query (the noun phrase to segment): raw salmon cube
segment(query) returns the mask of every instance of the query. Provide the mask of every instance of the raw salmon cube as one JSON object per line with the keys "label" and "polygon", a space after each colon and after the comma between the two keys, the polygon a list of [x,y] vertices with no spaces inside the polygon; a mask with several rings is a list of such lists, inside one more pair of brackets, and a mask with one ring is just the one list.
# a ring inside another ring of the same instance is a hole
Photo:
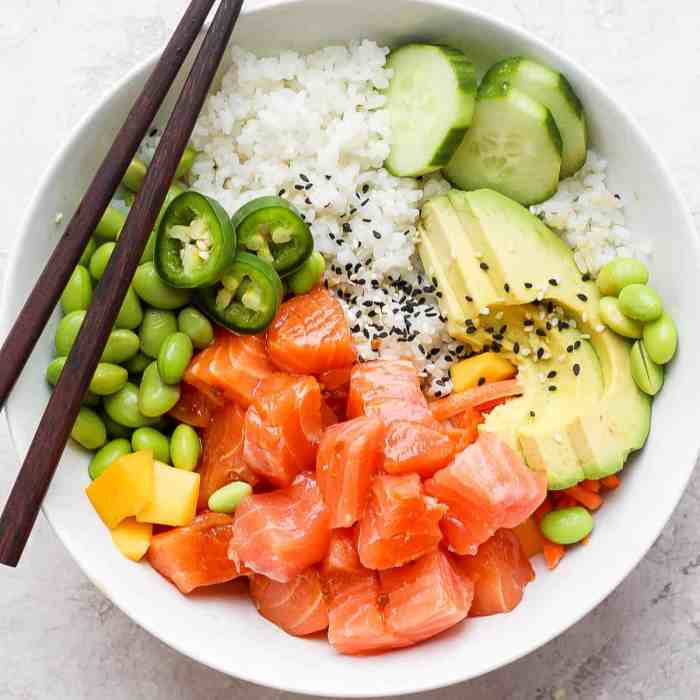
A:
{"label": "raw salmon cube", "polygon": [[398,637],[414,643],[430,638],[450,628],[465,618],[469,612],[475,588],[469,579],[459,574],[451,556],[439,548],[417,560],[400,567],[380,572],[380,590],[385,601],[384,614],[388,629]]}
{"label": "raw salmon cube", "polygon": [[282,374],[278,373],[261,382],[254,393],[254,401],[247,411],[245,420],[244,458],[252,470],[271,484],[278,487],[287,487],[299,472],[314,469],[317,451],[323,430],[320,387],[314,377]]}
{"label": "raw salmon cube", "polygon": [[322,560],[328,549],[330,538],[330,515],[324,503],[313,475],[302,472],[289,487],[262,494],[255,494],[244,499],[237,509],[233,526],[233,536],[230,543],[229,556],[236,564],[246,566],[257,573],[279,582],[288,582],[308,568]]}
{"label": "raw salmon cube", "polygon": [[445,431],[437,425],[431,426],[405,421],[396,421],[391,423],[386,432],[384,451],[385,458],[383,467],[388,473],[395,474],[417,473],[424,477],[430,476],[450,462],[455,453],[455,444]]}
{"label": "raw salmon cube", "polygon": [[372,569],[384,569],[402,565],[436,548],[442,538],[439,523],[447,508],[425,494],[418,474],[400,475],[380,475],[373,480],[368,504],[364,515],[358,526],[357,544],[360,560],[365,567]]}
{"label": "raw salmon cube", "polygon": [[457,567],[474,585],[474,599],[469,616],[486,616],[511,611],[519,604],[523,596],[524,587],[535,578],[535,573],[515,534],[508,530],[500,529],[491,538],[479,546],[476,555],[456,557]]}
{"label": "raw salmon cube", "polygon": [[497,529],[515,527],[533,513],[546,497],[547,482],[545,473],[532,471],[514,451],[492,434],[483,432],[478,440],[456,456],[452,464],[438,472],[425,483],[426,492],[448,506],[449,510],[441,526],[450,549],[460,554],[475,554],[478,546],[492,536]]}
{"label": "raw salmon cube", "polygon": [[247,572],[243,569],[239,569],[228,557],[228,551],[233,532],[233,518],[225,514],[206,512],[196,516],[191,524],[185,527],[178,527],[153,536],[150,545],[147,556],[150,563],[160,574],[174,583],[182,593],[189,593],[198,587],[227,582]]}
{"label": "raw salmon cube", "polygon": [[325,630],[328,626],[328,612],[322,591],[320,575],[315,567],[311,567],[286,583],[280,583],[260,575],[253,575],[250,584],[250,592],[257,609],[266,618],[293,636],[302,636]]}
{"label": "raw salmon cube", "polygon": [[359,417],[350,421],[338,424],[327,429],[323,436],[317,455],[316,470],[318,485],[331,514],[331,528],[344,528],[352,526],[360,517],[364,509],[372,477],[381,465],[384,425],[376,418]]}
{"label": "raw salmon cube", "polygon": [[268,330],[267,337],[267,345],[270,358],[281,369],[291,373],[308,374],[320,374],[329,370],[345,368],[353,365],[357,358],[356,350],[344,311],[338,300],[325,289],[321,287],[306,294],[294,297],[282,304],[277,316]]}

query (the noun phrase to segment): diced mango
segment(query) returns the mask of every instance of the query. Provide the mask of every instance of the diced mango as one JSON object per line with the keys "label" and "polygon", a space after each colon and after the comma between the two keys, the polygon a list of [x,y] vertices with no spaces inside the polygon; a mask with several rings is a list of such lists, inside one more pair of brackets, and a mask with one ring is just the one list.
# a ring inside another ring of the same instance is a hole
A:
{"label": "diced mango", "polygon": [[152,523],[144,523],[138,522],[134,517],[129,517],[121,522],[116,528],[111,531],[112,538],[115,545],[124,556],[133,561],[139,561],[146,553],[150,545],[153,527]]}
{"label": "diced mango", "polygon": [[450,372],[455,392],[462,392],[477,386],[481,383],[499,381],[511,378],[516,375],[516,369],[514,365],[499,354],[491,352],[486,352],[461,361],[450,368]]}
{"label": "diced mango", "polygon": [[172,526],[185,526],[190,524],[195,517],[201,476],[197,473],[174,468],[160,462],[156,461],[154,465],[154,481],[153,496],[149,503],[137,514],[137,521]]}
{"label": "diced mango", "polygon": [[154,494],[154,458],[151,450],[144,450],[119,457],[105,471],[86,488],[86,493],[93,506],[102,520],[109,529],[113,529],[125,518],[136,515],[141,512],[152,499]]}

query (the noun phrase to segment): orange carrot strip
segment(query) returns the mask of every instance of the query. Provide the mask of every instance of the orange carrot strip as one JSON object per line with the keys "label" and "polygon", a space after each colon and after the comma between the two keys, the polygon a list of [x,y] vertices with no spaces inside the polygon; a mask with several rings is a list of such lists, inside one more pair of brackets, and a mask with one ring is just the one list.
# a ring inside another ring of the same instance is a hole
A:
{"label": "orange carrot strip", "polygon": [[600,491],[601,486],[599,480],[595,480],[585,479],[580,485],[584,488],[592,492],[597,493]]}
{"label": "orange carrot strip", "polygon": [[566,493],[581,504],[590,510],[595,510],[599,508],[603,501],[599,495],[591,492],[577,485],[569,488],[565,490]]}
{"label": "orange carrot strip", "polygon": [[611,475],[600,479],[600,482],[606,489],[613,490],[619,487],[620,483],[621,483],[619,477],[616,475]]}
{"label": "orange carrot strip", "polygon": [[484,404],[499,399],[522,394],[522,390],[516,379],[488,383],[462,392],[454,393],[447,397],[430,402],[430,408],[433,415],[439,421],[451,418],[463,412],[469,408],[478,408]]}
{"label": "orange carrot strip", "polygon": [[579,502],[575,499],[570,496],[571,495],[564,494],[557,499],[556,506],[557,509],[568,508],[576,506]]}
{"label": "orange carrot strip", "polygon": [[543,553],[547,567],[551,570],[556,567],[563,557],[566,551],[566,547],[560,544],[554,543],[546,539],[543,546]]}
{"label": "orange carrot strip", "polygon": [[581,540],[581,544],[586,545],[589,543],[590,539],[590,535],[588,535]]}
{"label": "orange carrot strip", "polygon": [[552,510],[552,504],[549,498],[545,498],[545,499],[536,510],[534,514],[535,521],[539,524],[543,517]]}

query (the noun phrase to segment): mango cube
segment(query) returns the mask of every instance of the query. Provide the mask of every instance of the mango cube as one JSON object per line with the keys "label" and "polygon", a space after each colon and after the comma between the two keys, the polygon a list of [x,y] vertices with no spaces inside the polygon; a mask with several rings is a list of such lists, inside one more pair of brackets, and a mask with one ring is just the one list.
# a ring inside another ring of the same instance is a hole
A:
{"label": "mango cube", "polygon": [[154,497],[154,458],[151,450],[144,450],[123,456],[114,461],[105,471],[86,488],[86,493],[93,506],[104,523],[111,530],[126,518],[139,514]]}
{"label": "mango cube", "polygon": [[137,521],[176,527],[189,525],[195,517],[201,476],[197,473],[171,467],[156,460],[154,464],[154,485],[152,498],[136,516]]}
{"label": "mango cube", "polygon": [[116,528],[111,531],[111,535],[114,543],[119,550],[124,556],[133,561],[139,561],[146,553],[150,545],[153,527],[152,523],[144,523],[138,522],[134,517],[129,517],[121,522]]}
{"label": "mango cube", "polygon": [[481,383],[505,380],[514,377],[517,371],[513,364],[498,354],[491,352],[486,352],[461,361],[451,367],[450,372],[455,392],[462,392],[475,387]]}

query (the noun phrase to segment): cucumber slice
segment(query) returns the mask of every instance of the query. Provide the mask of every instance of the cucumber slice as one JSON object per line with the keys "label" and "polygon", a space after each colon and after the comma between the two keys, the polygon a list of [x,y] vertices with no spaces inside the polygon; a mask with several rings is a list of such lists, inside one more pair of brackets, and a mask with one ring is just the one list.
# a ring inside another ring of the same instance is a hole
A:
{"label": "cucumber slice", "polygon": [[393,51],[388,58],[387,65],[394,73],[386,92],[391,129],[391,150],[384,166],[395,176],[417,176],[438,170],[447,164],[461,142],[473,116],[476,91],[475,68],[460,51],[447,47],[421,44],[410,44]]}
{"label": "cucumber slice", "polygon": [[569,177],[579,170],[585,163],[587,155],[587,128],[582,104],[564,75],[544,65],[522,57],[511,57],[493,65],[483,78],[482,84],[491,84],[508,83],[540,102],[551,111],[562,138],[562,155],[561,178]]}
{"label": "cucumber slice", "polygon": [[547,108],[507,83],[481,86],[478,93],[473,123],[462,143],[445,170],[445,176],[454,185],[463,190],[491,188],[527,206],[544,201],[556,192],[560,175],[562,143],[555,121]]}

